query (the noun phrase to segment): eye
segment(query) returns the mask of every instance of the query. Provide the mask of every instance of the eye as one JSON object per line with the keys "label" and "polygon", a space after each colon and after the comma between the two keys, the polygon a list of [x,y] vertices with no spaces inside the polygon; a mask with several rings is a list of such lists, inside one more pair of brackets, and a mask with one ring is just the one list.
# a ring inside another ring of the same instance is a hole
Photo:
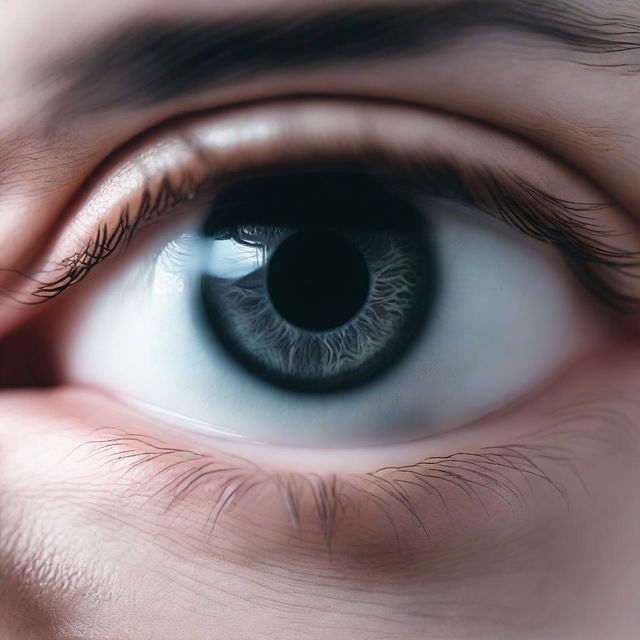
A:
{"label": "eye", "polygon": [[[404,107],[351,111],[352,107],[325,105],[292,109],[285,118],[273,108],[256,108],[238,122],[190,123],[180,143],[153,143],[133,153],[144,179],[142,192],[118,186],[118,175],[131,180],[131,172],[118,164],[109,178],[90,191],[80,209],[93,211],[108,184],[121,198],[116,228],[123,238],[142,221],[170,213],[177,215],[138,232],[127,252],[71,295],[60,314],[58,345],[64,379],[101,388],[161,420],[211,435],[271,444],[328,447],[392,444],[424,438],[462,425],[521,401],[546,387],[597,343],[597,314],[570,272],[598,274],[606,302],[619,297],[605,272],[628,255],[610,252],[608,264],[600,259],[597,245],[576,229],[575,220],[598,208],[587,188],[582,203],[538,192],[520,166],[506,166],[529,153],[496,132],[458,128],[458,121],[435,120]],[[104,229],[100,243],[72,263],[77,269],[116,250],[115,234]],[[533,179],[560,184],[555,163],[528,159]],[[65,277],[41,288],[41,294],[54,291]],[[456,140],[445,152],[438,136]],[[497,155],[482,142],[490,138]],[[339,141],[343,130],[351,139]]]}

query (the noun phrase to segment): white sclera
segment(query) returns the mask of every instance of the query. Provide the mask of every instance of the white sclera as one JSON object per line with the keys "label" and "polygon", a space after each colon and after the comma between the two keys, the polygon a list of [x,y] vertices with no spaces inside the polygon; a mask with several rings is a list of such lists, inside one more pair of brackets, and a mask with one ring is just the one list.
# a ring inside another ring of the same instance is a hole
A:
{"label": "white sclera", "polygon": [[[441,278],[440,291],[431,319],[408,353],[388,372],[367,385],[337,394],[305,395],[288,392],[259,380],[234,361],[216,341],[197,310],[201,248],[197,233],[202,217],[186,219],[144,244],[110,265],[70,316],[63,352],[69,380],[98,386],[133,402],[172,423],[206,433],[275,444],[327,447],[392,443],[422,438],[457,426],[497,409],[536,388],[583,351],[591,334],[577,288],[556,252],[466,208],[444,200],[424,204],[434,224]],[[227,275],[230,268],[252,271],[257,264],[251,260],[208,266]]]}

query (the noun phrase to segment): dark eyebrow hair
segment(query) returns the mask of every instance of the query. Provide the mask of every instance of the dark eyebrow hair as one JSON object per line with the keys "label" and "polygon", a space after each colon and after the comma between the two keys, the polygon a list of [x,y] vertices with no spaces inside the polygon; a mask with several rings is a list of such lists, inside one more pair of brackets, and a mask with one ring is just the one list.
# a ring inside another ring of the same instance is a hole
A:
{"label": "dark eyebrow hair", "polygon": [[434,3],[405,5],[399,3],[327,9],[317,8],[295,13],[280,11],[205,21],[144,18],[112,29],[95,42],[80,47],[48,65],[43,80],[62,79],[64,89],[55,101],[53,112],[58,115],[74,115],[105,110],[144,107],[223,84],[235,83],[264,73],[375,59],[391,58],[444,46],[457,37],[486,26],[539,35],[582,51],[602,53],[621,52],[638,48],[639,28],[620,17],[595,15],[562,0],[450,0]]}

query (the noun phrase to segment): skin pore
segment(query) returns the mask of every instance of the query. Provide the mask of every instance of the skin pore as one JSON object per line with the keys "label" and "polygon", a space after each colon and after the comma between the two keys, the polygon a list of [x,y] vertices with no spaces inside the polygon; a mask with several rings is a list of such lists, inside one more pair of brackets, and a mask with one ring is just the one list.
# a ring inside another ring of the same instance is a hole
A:
{"label": "skin pore", "polygon": [[[56,298],[32,298],[43,276],[83,249],[103,223],[117,227],[123,165],[139,166],[145,151],[189,131],[204,140],[219,120],[248,107],[257,118],[295,112],[282,127],[236,153],[243,162],[264,163],[276,148],[295,157],[326,152],[327,141],[356,139],[373,111],[388,110],[378,135],[396,143],[420,140],[430,152],[500,167],[570,203],[600,203],[588,215],[610,231],[614,246],[632,256],[640,249],[639,111],[636,107],[640,30],[640,7],[625,1],[477,2],[478,12],[470,19],[471,4],[429,0],[406,5],[412,20],[381,14],[396,30],[386,37],[377,22],[349,19],[350,10],[370,7],[366,1],[243,0],[238,2],[153,0],[97,2],[27,0],[3,5],[0,86],[0,381],[0,508],[0,637],[14,639],[264,639],[582,638],[635,638],[640,565],[636,543],[640,530],[639,480],[640,368],[636,313],[620,314],[585,293],[576,280],[576,304],[591,332],[588,349],[545,384],[493,414],[418,442],[368,450],[266,448],[219,441],[146,416],[100,390],[73,385],[37,388],[38,376],[49,377],[45,359],[60,357],[65,328],[87,299],[124,264],[128,251],[119,252]],[[624,274],[610,275],[627,296],[638,295],[633,263]],[[161,53],[177,65],[170,91],[164,67],[153,63]],[[212,167],[194,152],[186,160],[204,174]],[[330,35],[333,27],[348,43],[332,52]],[[131,178],[126,193],[141,199],[140,184]],[[425,129],[402,129],[411,113]],[[219,162],[235,163],[235,146]],[[218,33],[230,50],[211,45]],[[144,233],[165,223],[160,214]],[[195,48],[181,61],[178,54],[187,45]],[[398,491],[399,477],[415,481]]]}

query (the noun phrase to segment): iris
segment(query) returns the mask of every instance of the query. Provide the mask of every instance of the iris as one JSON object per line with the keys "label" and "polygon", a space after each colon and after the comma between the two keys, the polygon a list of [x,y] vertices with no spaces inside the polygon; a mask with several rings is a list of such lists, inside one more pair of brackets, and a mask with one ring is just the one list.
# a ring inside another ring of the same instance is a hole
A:
{"label": "iris", "polygon": [[429,222],[404,189],[367,176],[335,173],[269,175],[229,185],[215,200],[201,234],[206,238],[198,303],[215,340],[243,367],[270,383],[296,392],[335,392],[367,382],[393,366],[427,325],[437,296],[437,260]]}

